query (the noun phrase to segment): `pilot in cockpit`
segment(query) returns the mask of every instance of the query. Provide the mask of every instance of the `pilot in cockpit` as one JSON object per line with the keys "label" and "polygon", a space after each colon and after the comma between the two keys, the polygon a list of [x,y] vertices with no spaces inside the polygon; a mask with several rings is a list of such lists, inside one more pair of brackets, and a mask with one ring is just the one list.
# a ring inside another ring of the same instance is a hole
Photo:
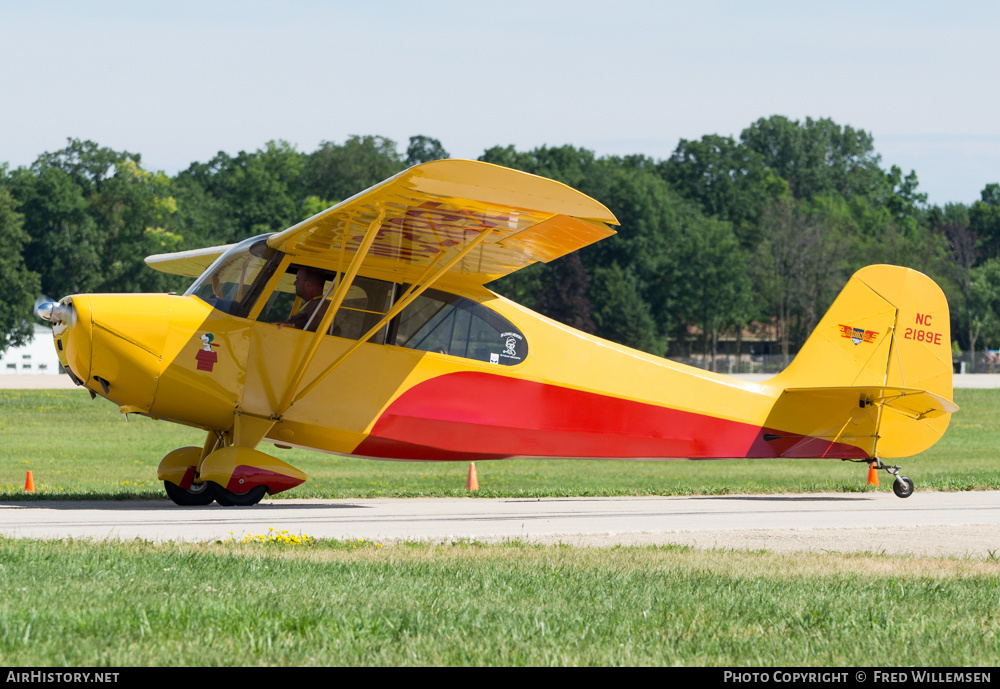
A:
{"label": "pilot in cockpit", "polygon": [[326,300],[322,299],[323,291],[326,279],[325,272],[321,269],[303,266],[298,269],[294,283],[296,295],[305,302],[299,310],[285,322],[273,323],[279,327],[289,326],[302,330],[315,331],[322,319],[329,304]]}

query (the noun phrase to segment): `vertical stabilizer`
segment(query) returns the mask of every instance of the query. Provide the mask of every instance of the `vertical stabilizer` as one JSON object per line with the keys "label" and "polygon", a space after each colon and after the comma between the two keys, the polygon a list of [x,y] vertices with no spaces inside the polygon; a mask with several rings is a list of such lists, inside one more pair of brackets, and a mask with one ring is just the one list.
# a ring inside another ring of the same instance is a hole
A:
{"label": "vertical stabilizer", "polygon": [[[933,280],[912,269],[886,265],[872,265],[855,273],[787,369],[768,383],[782,388],[861,387],[882,386],[924,390],[948,401],[952,400],[952,368],[949,311],[945,295]],[[877,455],[888,458],[913,455],[931,446],[946,430],[951,414],[917,419],[889,405],[882,409],[878,430]]]}

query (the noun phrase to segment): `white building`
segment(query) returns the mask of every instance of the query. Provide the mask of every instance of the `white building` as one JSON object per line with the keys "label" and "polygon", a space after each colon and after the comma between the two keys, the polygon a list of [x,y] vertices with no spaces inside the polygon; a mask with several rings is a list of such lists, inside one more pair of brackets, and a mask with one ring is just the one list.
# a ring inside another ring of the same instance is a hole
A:
{"label": "white building", "polygon": [[10,348],[0,354],[0,375],[21,374],[29,375],[34,374],[56,374],[62,372],[52,337],[51,328],[41,325],[33,324],[34,331],[32,340],[23,346]]}

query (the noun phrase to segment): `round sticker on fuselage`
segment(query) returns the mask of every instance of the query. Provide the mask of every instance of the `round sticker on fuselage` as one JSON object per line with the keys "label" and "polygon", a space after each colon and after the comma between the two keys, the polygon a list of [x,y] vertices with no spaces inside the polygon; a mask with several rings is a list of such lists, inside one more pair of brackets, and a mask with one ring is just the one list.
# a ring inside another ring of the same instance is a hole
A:
{"label": "round sticker on fuselage", "polygon": [[510,365],[523,361],[527,353],[527,346],[524,337],[519,332],[508,331],[500,334],[500,350],[497,354],[498,362],[503,364]]}

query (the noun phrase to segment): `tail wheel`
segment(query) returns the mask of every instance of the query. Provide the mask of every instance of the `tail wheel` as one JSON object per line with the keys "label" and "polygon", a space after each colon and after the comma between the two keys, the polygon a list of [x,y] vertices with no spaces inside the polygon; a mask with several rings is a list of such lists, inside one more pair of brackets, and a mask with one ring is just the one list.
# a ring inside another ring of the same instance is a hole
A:
{"label": "tail wheel", "polygon": [[914,485],[913,481],[906,477],[898,476],[897,477],[892,486],[894,494],[900,498],[908,498],[914,491]]}
{"label": "tail wheel", "polygon": [[915,488],[914,483],[910,478],[900,475],[900,467],[897,465],[886,465],[876,457],[872,459],[870,464],[873,469],[884,469],[894,477],[892,488],[895,495],[900,498],[906,498],[913,494]]}
{"label": "tail wheel", "polygon": [[176,504],[180,506],[203,506],[211,504],[215,498],[214,492],[208,483],[192,483],[191,489],[183,489],[171,482],[164,480],[164,487],[168,497]]}
{"label": "tail wheel", "polygon": [[214,495],[214,499],[222,506],[251,506],[257,504],[267,494],[268,490],[267,486],[263,485],[255,487],[244,493],[233,493],[212,482],[207,482],[211,484]]}

